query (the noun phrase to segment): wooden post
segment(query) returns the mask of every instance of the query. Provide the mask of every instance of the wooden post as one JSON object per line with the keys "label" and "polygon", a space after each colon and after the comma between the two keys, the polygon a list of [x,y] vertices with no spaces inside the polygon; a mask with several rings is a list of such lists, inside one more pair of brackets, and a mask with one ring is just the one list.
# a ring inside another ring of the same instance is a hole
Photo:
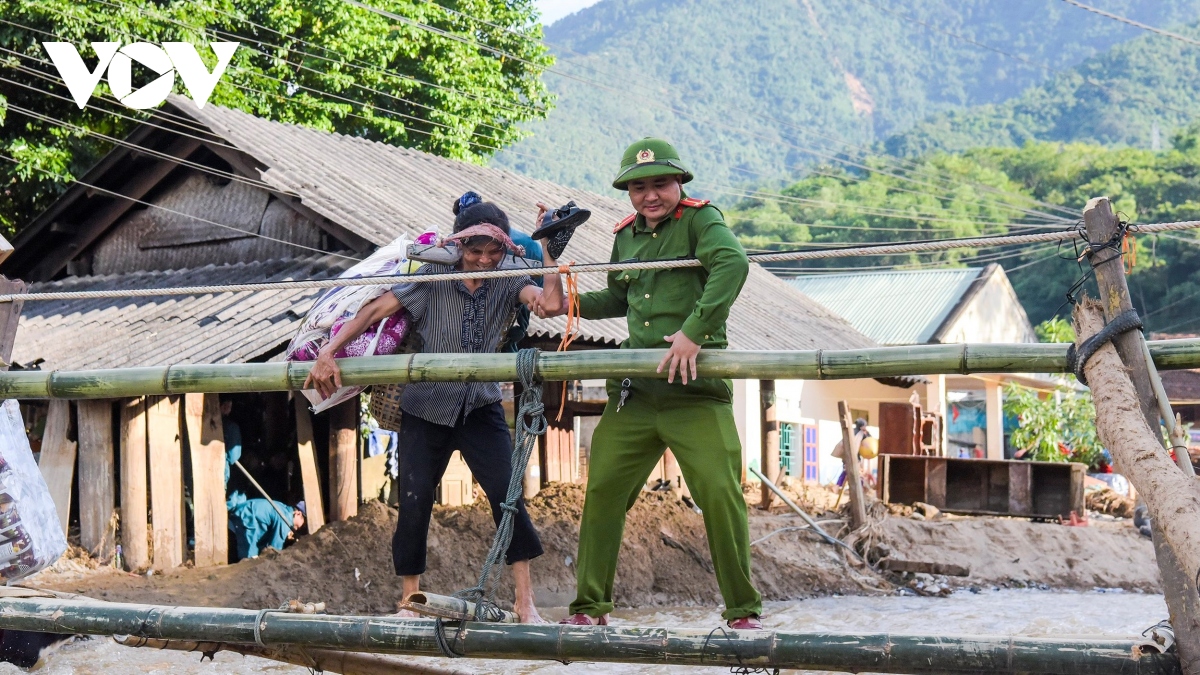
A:
{"label": "wooden post", "polygon": [[228,563],[228,515],[225,504],[225,447],[219,397],[217,394],[185,394],[185,417],[191,461],[194,537],[194,561],[196,567],[222,565]]}
{"label": "wooden post", "polygon": [[[1154,488],[1142,482],[1137,488],[1145,497],[1152,516],[1154,545],[1172,625],[1175,631],[1183,672],[1191,675],[1200,672],[1200,603],[1195,573],[1183,565],[1178,552],[1168,543],[1163,530],[1162,518],[1194,518],[1199,513],[1160,512],[1155,509]],[[1113,343],[1136,392],[1141,414],[1153,436],[1161,446],[1159,412],[1148,370],[1143,334],[1137,330],[1126,332],[1114,338]],[[1109,322],[1122,313],[1132,308],[1119,241],[1114,248],[1105,248],[1093,254],[1090,259],[1097,283],[1105,321]],[[1089,200],[1083,214],[1089,242],[1107,243],[1118,231],[1119,223],[1106,196]],[[1113,448],[1116,468],[1123,473],[1129,473],[1132,468],[1121,452]],[[1076,329],[1082,340],[1083,334],[1077,324]]]}
{"label": "wooden post", "polygon": [[115,537],[107,536],[115,505],[114,458],[112,401],[105,399],[80,401],[76,403],[78,431],[78,474],[80,525],[80,544],[94,557],[108,559],[115,544]]}
{"label": "wooden post", "polygon": [[852,433],[853,425],[847,401],[839,401],[838,405],[843,447],[842,457],[846,476],[846,483],[849,495],[851,523],[853,529],[857,529],[866,523],[866,515],[864,497],[859,469],[857,450],[852,443]]}
{"label": "wooden post", "polygon": [[122,544],[124,563],[127,570],[134,571],[148,567],[150,563],[148,541],[147,450],[146,410],[145,398],[122,400],[120,433],[121,463],[120,469],[121,487],[120,503]]}
{"label": "wooden post", "polygon": [[[0,370],[8,370],[10,366],[13,347],[23,305],[23,300],[18,300],[6,303],[0,303]],[[15,294],[24,293],[27,289],[25,282],[18,280],[10,280],[0,275],[0,294]],[[7,243],[0,236],[0,242]],[[1,254],[4,249],[0,249]]]}
{"label": "wooden post", "polygon": [[[774,380],[760,380],[759,387],[761,423],[761,470],[772,482],[778,483],[782,472],[781,465],[779,427],[777,417],[776,389]],[[763,482],[761,488],[760,509],[770,509],[775,495]]]}
{"label": "wooden post", "polygon": [[335,521],[347,520],[358,514],[358,424],[359,402],[357,397],[331,409],[329,419],[329,459],[331,491],[330,520]]}
{"label": "wooden post", "polygon": [[153,538],[153,566],[160,571],[180,566],[184,561],[185,534],[182,501],[182,449],[180,435],[180,402],[178,396],[151,397],[147,402],[147,428]]}
{"label": "wooden post", "polygon": [[307,400],[297,393],[294,397],[297,433],[297,448],[299,456],[305,504],[307,513],[305,518],[308,532],[312,534],[325,524],[323,509],[311,418]]}
{"label": "wooden post", "polygon": [[77,443],[68,439],[68,430],[70,423],[70,402],[66,400],[50,400],[42,442],[39,467],[48,487],[65,535],[68,531],[71,495],[76,459]]}

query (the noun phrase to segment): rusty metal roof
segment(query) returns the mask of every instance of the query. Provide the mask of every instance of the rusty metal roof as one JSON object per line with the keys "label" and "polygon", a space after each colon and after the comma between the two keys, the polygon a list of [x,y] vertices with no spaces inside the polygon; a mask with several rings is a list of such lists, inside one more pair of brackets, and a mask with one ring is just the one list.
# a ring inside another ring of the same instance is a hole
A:
{"label": "rusty metal roof", "polygon": [[[270,120],[210,104],[200,109],[184,97],[172,96],[171,104],[265,166],[260,179],[282,191],[298,195],[304,206],[379,246],[401,235],[412,236],[432,227],[449,234],[452,201],[472,189],[506,210],[514,227],[531,232],[538,201],[557,206],[573,199],[593,212],[592,221],[577,231],[563,259],[584,262],[609,261],[612,242],[611,226],[633,211],[626,202],[497,169],[452,160],[409,149]],[[803,295],[757,265],[752,265],[750,277],[729,318],[728,338],[732,349],[798,349],[867,347],[876,344],[847,321]],[[616,344],[628,336],[624,318],[583,322],[583,337],[599,342]],[[560,337],[564,320],[545,321],[534,318],[530,332],[539,336]],[[578,275],[581,291],[601,289],[606,281],[601,274]]]}
{"label": "rusty metal roof", "polygon": [[[26,367],[43,358],[42,369],[81,369],[164,365],[176,363],[234,363],[268,359],[280,352],[298,328],[300,319],[321,290],[305,289],[193,296],[167,296],[142,298],[31,302],[24,306],[14,346],[13,361]],[[343,258],[320,256],[206,267],[187,270],[141,272],[85,277],[71,277],[58,281],[32,284],[30,292],[74,291],[276,281],[336,276],[353,262]]]}

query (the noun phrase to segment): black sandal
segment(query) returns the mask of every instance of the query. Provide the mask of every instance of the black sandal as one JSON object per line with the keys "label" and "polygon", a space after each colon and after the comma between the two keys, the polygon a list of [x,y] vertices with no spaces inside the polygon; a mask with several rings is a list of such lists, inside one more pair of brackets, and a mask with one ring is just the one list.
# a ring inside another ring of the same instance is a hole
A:
{"label": "black sandal", "polygon": [[579,208],[574,201],[570,201],[565,205],[547,212],[543,217],[540,227],[531,235],[534,240],[547,239],[546,245],[547,251],[553,259],[557,259],[565,249],[575,229],[586,222],[590,218],[591,212],[586,209]]}

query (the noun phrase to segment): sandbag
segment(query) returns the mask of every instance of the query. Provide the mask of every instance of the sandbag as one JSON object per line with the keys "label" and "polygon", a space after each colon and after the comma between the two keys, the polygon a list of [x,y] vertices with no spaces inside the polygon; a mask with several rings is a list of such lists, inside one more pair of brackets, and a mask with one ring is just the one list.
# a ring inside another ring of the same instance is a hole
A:
{"label": "sandbag", "polygon": [[33,457],[17,401],[9,399],[0,406],[0,582],[8,584],[33,574],[55,562],[66,550],[67,544],[49,489]]}

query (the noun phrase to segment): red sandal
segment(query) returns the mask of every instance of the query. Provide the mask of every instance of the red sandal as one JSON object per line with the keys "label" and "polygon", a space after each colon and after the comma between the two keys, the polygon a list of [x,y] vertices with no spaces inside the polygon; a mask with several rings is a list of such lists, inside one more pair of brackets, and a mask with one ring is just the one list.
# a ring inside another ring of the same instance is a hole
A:
{"label": "red sandal", "polygon": [[728,620],[727,625],[730,629],[737,630],[763,630],[762,622],[759,616],[754,615]]}

